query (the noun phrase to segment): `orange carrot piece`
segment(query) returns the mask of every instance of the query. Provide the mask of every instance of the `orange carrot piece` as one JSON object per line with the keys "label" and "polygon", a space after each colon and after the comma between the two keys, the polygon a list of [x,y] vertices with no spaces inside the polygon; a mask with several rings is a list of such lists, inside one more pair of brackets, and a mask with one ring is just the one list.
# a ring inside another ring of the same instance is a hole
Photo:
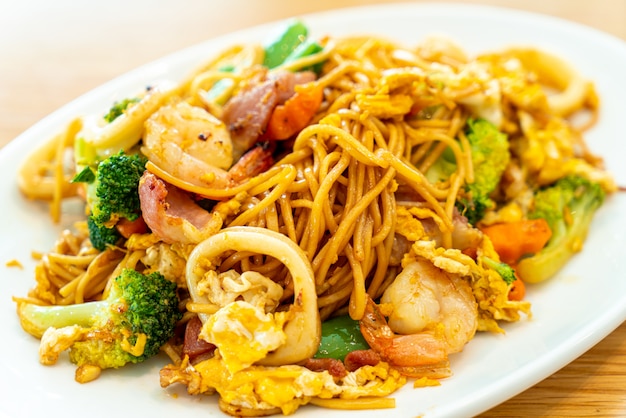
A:
{"label": "orange carrot piece", "polygon": [[118,232],[125,238],[129,238],[132,234],[136,233],[141,234],[146,233],[149,231],[148,227],[143,218],[141,216],[134,221],[130,221],[124,218],[120,218],[116,225]]}
{"label": "orange carrot piece", "polygon": [[522,301],[525,296],[525,284],[515,273],[516,280],[512,284],[508,295],[508,299],[512,301]]}
{"label": "orange carrot piece", "polygon": [[486,234],[492,242],[495,250],[499,255],[502,261],[508,264],[514,264],[523,256],[527,254],[534,254],[538,252],[546,245],[552,234],[548,224],[544,219],[535,219],[531,220],[525,220],[496,224],[481,228],[482,232]]}
{"label": "orange carrot piece", "polygon": [[265,133],[265,137],[270,140],[283,140],[291,137],[307,126],[319,108],[323,98],[323,91],[321,87],[316,84],[310,83],[295,86],[295,94],[283,104],[275,107],[272,113]]}

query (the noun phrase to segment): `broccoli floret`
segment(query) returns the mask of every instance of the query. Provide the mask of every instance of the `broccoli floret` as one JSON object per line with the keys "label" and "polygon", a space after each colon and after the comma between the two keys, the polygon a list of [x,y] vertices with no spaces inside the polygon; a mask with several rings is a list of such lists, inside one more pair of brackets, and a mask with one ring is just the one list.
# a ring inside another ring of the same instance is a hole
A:
{"label": "broccoli floret", "polygon": [[460,197],[457,206],[462,214],[474,225],[483,218],[486,211],[495,205],[490,196],[497,187],[504,171],[510,160],[509,144],[507,135],[499,131],[496,126],[484,119],[468,119],[466,135],[470,145],[474,175],[474,181],[465,186],[466,196]]}
{"label": "broccoli floret", "polygon": [[127,98],[123,100],[118,102],[114,102],[108,113],[104,116],[104,120],[110,123],[118,117],[122,115],[127,108],[131,105],[139,102],[141,98],[134,97],[132,98]]}
{"label": "broccoli floret", "polygon": [[121,237],[121,235],[115,227],[110,228],[96,223],[90,214],[87,219],[87,224],[89,237],[93,247],[100,251],[104,251],[109,246],[116,245]]}
{"label": "broccoli floret", "polygon": [[138,191],[138,187],[140,179],[145,170],[146,158],[139,154],[126,154],[121,151],[117,154],[113,155],[98,163],[85,165],[84,169],[74,177],[73,182],[81,181],[87,183],[86,199],[89,213],[88,223],[91,241],[94,247],[101,250],[108,244],[116,242],[116,231],[108,231],[104,229],[113,229],[120,218],[124,218],[130,221],[134,221],[141,215],[140,202]]}
{"label": "broccoli floret", "polygon": [[459,210],[468,220],[469,224],[475,225],[482,219],[487,211],[488,210],[493,207],[493,201],[488,196],[488,195],[472,194],[471,197],[460,197],[456,205]]}
{"label": "broccoli floret", "polygon": [[129,155],[119,152],[98,164],[95,181],[93,183],[92,195],[88,197],[91,213],[96,223],[100,225],[107,225],[115,224],[119,218],[125,218],[131,221],[136,220],[140,215],[140,203],[138,191],[139,181],[145,170],[146,158],[138,154]]}
{"label": "broccoli floret", "polygon": [[139,200],[139,181],[144,172],[147,159],[142,154],[126,154],[122,151],[103,160],[99,161],[93,148],[83,141],[78,140],[76,145],[77,167],[84,167],[71,181],[86,183],[86,196],[88,213],[87,224],[90,241],[94,248],[102,251],[109,245],[113,245],[119,240],[120,235],[115,226],[122,217],[132,222],[141,216],[141,204]]}
{"label": "broccoli floret", "polygon": [[[476,225],[484,216],[486,211],[495,206],[490,196],[496,189],[504,171],[510,160],[508,136],[497,129],[495,125],[484,119],[468,119],[465,133],[469,143],[474,175],[474,181],[465,185],[464,191],[457,200],[456,205],[459,210],[468,220],[472,225]],[[425,174],[428,180],[434,183],[448,180],[451,175],[456,171],[457,165],[454,154],[450,148],[446,148],[442,154],[432,165]]]}
{"label": "broccoli floret", "polygon": [[132,269],[125,269],[114,281],[104,300],[64,306],[42,306],[18,301],[18,312],[22,326],[29,333],[43,340],[44,333],[67,330],[71,330],[71,340],[68,345],[70,361],[79,366],[88,365],[96,366],[102,369],[121,367],[128,363],[139,363],[158,353],[163,344],[173,336],[175,326],[182,316],[178,307],[179,301],[176,291],[176,284],[166,279],[157,271],[146,276]]}
{"label": "broccoli floret", "polygon": [[496,271],[507,284],[508,285],[512,284],[516,279],[515,274],[515,270],[511,266],[506,263],[496,261],[489,257],[484,256],[482,259],[483,264],[490,269]]}
{"label": "broccoli floret", "polygon": [[562,268],[573,255],[581,250],[594,214],[604,201],[605,193],[598,184],[579,176],[567,176],[557,181],[554,185],[538,191],[534,197],[534,208],[527,216],[532,219],[542,218],[546,220],[552,232],[552,236],[544,248],[539,253],[523,259],[518,263],[517,272],[524,281],[534,283],[546,280]]}

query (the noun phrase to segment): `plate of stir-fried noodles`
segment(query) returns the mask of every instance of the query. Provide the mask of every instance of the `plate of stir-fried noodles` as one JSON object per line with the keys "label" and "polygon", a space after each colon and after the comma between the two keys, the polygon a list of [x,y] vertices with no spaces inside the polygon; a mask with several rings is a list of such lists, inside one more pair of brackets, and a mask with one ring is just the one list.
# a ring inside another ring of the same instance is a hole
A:
{"label": "plate of stir-fried noodles", "polygon": [[622,105],[626,84],[619,62],[626,60],[626,44],[602,33],[553,18],[498,9],[405,4],[342,10],[285,20],[212,39],[135,70],[68,104],[24,133],[0,152],[2,218],[0,246],[5,265],[0,284],[2,317],[1,416],[39,416],[52,411],[74,416],[87,410],[94,418],[119,413],[158,416],[197,414],[244,416],[328,414],[334,416],[472,416],[497,405],[560,369],[610,333],[626,319],[625,217],[626,207]]}

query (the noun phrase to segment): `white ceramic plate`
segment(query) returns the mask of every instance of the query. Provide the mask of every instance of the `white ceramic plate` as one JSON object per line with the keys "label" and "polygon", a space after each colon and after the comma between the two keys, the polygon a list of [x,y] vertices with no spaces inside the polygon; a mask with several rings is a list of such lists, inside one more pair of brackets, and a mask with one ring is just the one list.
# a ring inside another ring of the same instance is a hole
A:
{"label": "white ceramic plate", "polygon": [[[220,49],[233,43],[260,39],[276,26],[272,23],[208,41],[141,68],[109,83],[62,108],[27,131],[0,151],[0,201],[2,205],[0,249],[2,265],[0,279],[0,331],[3,341],[0,345],[0,416],[27,418],[59,413],[69,416],[112,417],[123,409],[125,415],[161,417],[184,416],[221,416],[214,397],[189,397],[182,388],[166,391],[159,387],[158,370],[168,359],[156,358],[142,365],[105,373],[96,381],[83,386],[74,382],[74,366],[63,359],[53,368],[38,364],[38,342],[21,330],[15,315],[11,295],[24,295],[33,284],[33,264],[30,260],[31,249],[45,251],[51,247],[62,226],[51,226],[46,205],[24,201],[15,184],[17,165],[33,146],[61,128],[72,116],[105,110],[114,98],[122,98],[148,83],[164,78],[176,79]],[[481,334],[471,342],[463,353],[453,356],[451,362],[454,375],[437,387],[414,389],[410,383],[396,394],[397,409],[389,411],[324,411],[325,416],[413,416],[434,417],[475,415],[506,400],[550,375],[583,353],[607,335],[626,319],[626,265],[623,261],[626,245],[626,194],[611,197],[595,218],[584,252],[571,261],[565,270],[547,284],[528,288],[528,298],[533,304],[533,318],[506,327],[507,335]],[[471,53],[518,44],[534,45],[556,53],[569,60],[585,75],[594,80],[603,103],[600,122],[587,137],[592,149],[603,156],[620,184],[626,184],[626,148],[623,135],[623,99],[626,95],[626,81],[621,63],[626,62],[626,45],[621,41],[585,27],[549,17],[494,8],[444,5],[399,4],[334,11],[303,17],[314,35],[369,33],[381,34],[409,45],[432,33],[446,33]],[[20,260],[26,266],[22,270],[3,266],[10,259]],[[300,416],[311,416],[321,410],[306,406],[296,413]],[[73,219],[67,215],[65,225]]]}

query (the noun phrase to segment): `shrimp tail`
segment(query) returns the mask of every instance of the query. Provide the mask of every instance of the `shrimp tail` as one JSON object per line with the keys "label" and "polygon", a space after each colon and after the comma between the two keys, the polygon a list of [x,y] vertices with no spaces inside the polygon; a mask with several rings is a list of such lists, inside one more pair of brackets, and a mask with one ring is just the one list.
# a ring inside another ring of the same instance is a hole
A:
{"label": "shrimp tail", "polygon": [[360,330],[367,343],[371,348],[380,353],[384,352],[390,348],[393,343],[394,333],[388,325],[386,319],[374,301],[368,295],[364,314],[360,321]]}
{"label": "shrimp tail", "polygon": [[434,333],[427,332],[405,335],[396,335],[388,325],[386,318],[372,299],[368,298],[364,315],[360,322],[361,332],[366,341],[375,352],[379,354],[382,359],[407,376],[416,377],[426,376],[435,378],[440,377],[446,377],[450,375],[446,343]]}
{"label": "shrimp tail", "polygon": [[249,150],[229,169],[228,173],[233,183],[238,184],[268,170],[274,164],[273,152],[275,148],[275,145],[271,143],[259,143]]}

